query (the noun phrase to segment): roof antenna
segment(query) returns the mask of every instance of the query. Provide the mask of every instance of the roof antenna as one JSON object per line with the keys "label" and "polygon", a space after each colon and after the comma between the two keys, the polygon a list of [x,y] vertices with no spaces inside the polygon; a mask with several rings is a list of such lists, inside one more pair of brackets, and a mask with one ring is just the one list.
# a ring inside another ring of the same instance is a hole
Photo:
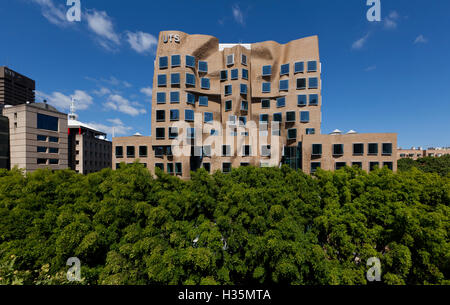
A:
{"label": "roof antenna", "polygon": [[71,99],[70,109],[69,120],[76,120],[77,118],[77,116],[75,112],[75,102],[76,100],[73,96]]}

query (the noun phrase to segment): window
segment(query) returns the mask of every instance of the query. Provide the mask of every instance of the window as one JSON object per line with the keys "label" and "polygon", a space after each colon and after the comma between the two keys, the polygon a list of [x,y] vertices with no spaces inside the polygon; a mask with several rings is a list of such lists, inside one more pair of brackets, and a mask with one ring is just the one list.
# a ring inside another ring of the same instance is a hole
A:
{"label": "window", "polygon": [[296,62],[294,65],[294,73],[303,73],[304,71],[304,62]]}
{"label": "window", "polygon": [[226,60],[227,66],[234,65],[234,54],[230,54],[232,55],[227,55]]}
{"label": "window", "polygon": [[238,76],[239,74],[239,70],[237,69],[232,69],[231,72],[231,80],[236,80],[240,77]]}
{"label": "window", "polygon": [[262,92],[265,93],[270,93],[271,89],[271,83],[269,82],[263,82],[262,85]]}
{"label": "window", "polygon": [[205,112],[204,115],[204,122],[207,123],[211,123],[213,120],[213,113],[211,112]]}
{"label": "window", "polygon": [[289,64],[285,64],[281,65],[280,72],[281,77],[283,75],[289,75]]}
{"label": "window", "polygon": [[241,101],[241,111],[248,111],[248,102],[246,101]]}
{"label": "window", "polygon": [[210,134],[212,136],[218,136],[219,135],[219,131],[214,129],[211,129]]}
{"label": "window", "polygon": [[208,63],[205,61],[198,61],[198,72],[205,73],[209,72],[208,71]]}
{"label": "window", "polygon": [[378,168],[379,168],[379,162],[369,162],[369,170],[372,171]]}
{"label": "window", "polygon": [[319,162],[311,162],[311,172],[312,174],[316,172],[318,168],[322,167],[321,166],[321,163]]}
{"label": "window", "polygon": [[272,72],[272,66],[270,65],[265,65],[267,66],[263,66],[262,69],[262,76],[271,76]]}
{"label": "window", "polygon": [[302,90],[306,89],[306,79],[304,78],[298,78],[296,81],[297,84],[296,89],[298,90]]}
{"label": "window", "polygon": [[165,120],[165,110],[156,110],[156,122],[164,122]]}
{"label": "window", "polygon": [[292,129],[288,129],[288,140],[293,140],[297,138],[297,129],[293,128]]}
{"label": "window", "polygon": [[245,84],[240,84],[240,94],[242,94],[246,95],[247,93],[247,85]]}
{"label": "window", "polygon": [[40,153],[46,153],[47,152],[47,148],[45,147],[38,146],[37,148],[37,152]]}
{"label": "window", "polygon": [[180,55],[172,55],[171,58],[171,67],[180,67],[181,65],[181,59]]}
{"label": "window", "polygon": [[194,105],[196,100],[196,96],[195,95],[191,93],[187,93],[187,104],[191,104]]}
{"label": "window", "polygon": [[188,55],[186,55],[186,67],[195,68],[195,57]]}
{"label": "window", "polygon": [[353,155],[363,155],[364,153],[364,144],[360,143],[354,143],[353,146]]}
{"label": "window", "polygon": [[315,61],[308,61],[307,66],[308,64],[308,72],[316,72],[317,70],[317,62]]}
{"label": "window", "polygon": [[342,144],[333,144],[333,155],[336,156],[342,156],[344,153],[344,145]]}
{"label": "window", "polygon": [[228,119],[228,123],[229,121],[231,125],[235,125],[236,123],[236,115],[229,115]]}
{"label": "window", "polygon": [[271,146],[269,145],[262,145],[261,148],[261,156],[265,157],[269,157],[271,154]]}
{"label": "window", "polygon": [[246,67],[247,63],[247,56],[243,54],[241,56],[241,61],[242,65],[245,65]]}
{"label": "window", "polygon": [[170,102],[173,103],[179,103],[180,101],[180,95],[179,91],[174,91],[170,93]]}
{"label": "window", "polygon": [[220,74],[220,77],[221,81],[226,81],[228,78],[228,71],[226,70],[222,70]]}
{"label": "window", "polygon": [[178,136],[178,128],[176,127],[169,127],[169,139],[176,139]]}
{"label": "window", "polygon": [[392,143],[383,143],[382,146],[382,154],[385,155],[392,155]]}
{"label": "window", "polygon": [[59,119],[56,117],[46,115],[39,113],[37,115],[37,127],[38,129],[54,131],[58,131],[58,125]]}
{"label": "window", "polygon": [[251,154],[251,146],[249,145],[244,145],[243,148],[243,156],[250,156]]}
{"label": "window", "polygon": [[246,80],[248,80],[248,70],[246,69],[242,69],[242,78]]}
{"label": "window", "polygon": [[115,151],[116,158],[123,158],[123,147],[121,146],[116,146]]}
{"label": "window", "polygon": [[210,79],[208,78],[201,78],[201,89],[210,89]]}
{"label": "window", "polygon": [[265,99],[261,100],[261,107],[264,109],[266,109],[270,108],[270,100],[268,99]]}
{"label": "window", "polygon": [[182,163],[175,163],[175,174],[178,175],[182,175]]}
{"label": "window", "polygon": [[317,89],[318,87],[318,78],[309,78],[309,89]]}
{"label": "window", "polygon": [[195,75],[190,73],[186,73],[186,85],[193,86],[195,86]]}
{"label": "window", "polygon": [[307,96],[305,95],[298,95],[298,106],[303,107],[301,106],[306,106],[307,104]]}
{"label": "window", "polygon": [[318,95],[316,94],[313,94],[309,95],[309,105],[312,106],[317,106],[318,104]]}
{"label": "window", "polygon": [[185,121],[194,121],[194,111],[189,109],[186,109],[185,112]]}
{"label": "window", "polygon": [[156,128],[156,139],[164,139],[165,137],[165,128]]}
{"label": "window", "polygon": [[371,155],[378,155],[378,143],[369,143],[368,146],[368,154]]}
{"label": "window", "polygon": [[167,163],[167,173],[169,174],[173,174],[174,172],[174,164],[172,163]]}
{"label": "window", "polygon": [[232,85],[225,85],[225,93],[226,97],[227,95],[231,95],[232,93]]}
{"label": "window", "polygon": [[222,165],[222,169],[223,173],[230,173],[231,171],[231,163],[227,162],[224,162]]}
{"label": "window", "polygon": [[269,115],[267,114],[261,114],[260,117],[260,122],[266,122],[266,124],[269,120]]}
{"label": "window", "polygon": [[206,145],[204,146],[203,147],[203,156],[211,157],[211,145]]}
{"label": "window", "polygon": [[282,122],[282,113],[274,113],[273,116],[273,121],[280,122]]}
{"label": "window", "polygon": [[164,74],[160,74],[160,76],[159,74],[157,78],[158,86],[159,87],[163,87],[167,85],[167,76]]}
{"label": "window", "polygon": [[47,159],[39,159],[41,158],[37,159],[37,164],[40,165],[46,165],[47,163]]}
{"label": "window", "polygon": [[335,165],[335,170],[338,170],[346,166],[346,162],[336,162]]}
{"label": "window", "polygon": [[231,111],[232,107],[232,100],[227,100],[225,103],[225,111]]}
{"label": "window", "polygon": [[307,128],[306,131],[307,136],[308,135],[312,135],[315,134],[315,129],[313,128]]}
{"label": "window", "polygon": [[285,107],[286,105],[286,98],[284,97],[279,97],[281,98],[277,98],[277,108]]}
{"label": "window", "polygon": [[295,122],[296,120],[296,112],[294,111],[290,111],[286,113],[286,122]]}
{"label": "window", "polygon": [[209,174],[211,170],[211,164],[209,163],[203,163],[203,167]]}
{"label": "window", "polygon": [[384,162],[383,164],[383,168],[385,165],[388,169],[393,170],[393,162]]}
{"label": "window", "polygon": [[222,145],[222,156],[226,157],[227,156],[231,156],[231,146],[229,145]]}
{"label": "window", "polygon": [[310,117],[309,115],[309,111],[301,111],[300,114],[300,122],[305,123],[309,122]]}
{"label": "window", "polygon": [[158,92],[157,95],[157,104],[162,104],[166,103],[166,93],[164,92]]}
{"label": "window", "polygon": [[171,110],[170,111],[170,121],[178,121],[179,119],[179,110],[177,109],[173,109]]}
{"label": "window", "polygon": [[187,131],[187,138],[190,139],[194,139],[195,137],[195,128],[188,128]]}
{"label": "window", "polygon": [[148,147],[146,146],[139,146],[139,156],[142,157],[147,157],[148,155]]}
{"label": "window", "polygon": [[59,159],[50,159],[49,162],[50,165],[58,165],[59,163]]}
{"label": "window", "polygon": [[47,140],[47,136],[39,135],[37,135],[37,141],[39,141],[46,142]]}
{"label": "window", "polygon": [[289,87],[289,80],[280,80],[279,85],[279,90],[282,91],[288,91]]}
{"label": "window", "polygon": [[155,163],[155,170],[157,168],[161,170],[162,171],[164,171],[164,164],[162,163]]}
{"label": "window", "polygon": [[135,147],[133,146],[127,146],[127,158],[134,158],[135,156]]}
{"label": "window", "polygon": [[362,168],[362,162],[352,162],[352,167],[355,167]]}
{"label": "window", "polygon": [[180,73],[172,73],[171,76],[171,85],[179,85],[180,83]]}
{"label": "window", "polygon": [[312,144],[312,154],[313,156],[317,156],[322,155],[322,144]]}
{"label": "window", "polygon": [[247,122],[247,117],[245,116],[241,116],[240,115],[239,120],[240,125],[244,125],[245,126]]}
{"label": "window", "polygon": [[168,57],[166,56],[162,57],[159,57],[159,68],[162,69],[168,68]]}
{"label": "window", "polygon": [[199,106],[208,106],[208,96],[199,96]]}

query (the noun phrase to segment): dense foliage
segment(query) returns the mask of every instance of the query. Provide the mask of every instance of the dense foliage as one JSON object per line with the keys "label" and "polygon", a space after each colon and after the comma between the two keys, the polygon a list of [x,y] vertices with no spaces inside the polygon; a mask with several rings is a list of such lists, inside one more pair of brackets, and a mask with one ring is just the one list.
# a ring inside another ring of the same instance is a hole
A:
{"label": "dense foliage", "polygon": [[402,171],[406,171],[411,169],[411,168],[415,167],[425,172],[430,173],[437,173],[442,176],[446,176],[450,175],[450,155],[445,155],[440,157],[426,157],[415,160],[408,158],[403,158],[398,161],[398,169]]}
{"label": "dense foliage", "polygon": [[263,168],[243,167],[226,174],[218,172],[212,175],[203,170],[193,173],[191,181],[184,181],[158,171],[156,180],[144,167],[133,163],[115,171],[108,169],[85,176],[69,171],[40,170],[26,176],[17,170],[0,172],[0,284],[65,284],[66,262],[69,257],[78,257],[82,264],[82,284],[260,284],[366,284],[367,258],[377,257],[381,260],[383,284],[449,284],[450,268],[450,178],[413,169],[405,172],[394,173],[385,168],[368,174],[356,168],[345,168],[335,172],[318,171],[315,177],[287,168]]}

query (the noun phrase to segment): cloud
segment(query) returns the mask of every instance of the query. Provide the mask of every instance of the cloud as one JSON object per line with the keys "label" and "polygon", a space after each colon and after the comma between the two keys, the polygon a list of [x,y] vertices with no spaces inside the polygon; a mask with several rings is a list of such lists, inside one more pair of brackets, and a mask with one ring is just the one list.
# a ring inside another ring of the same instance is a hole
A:
{"label": "cloud", "polygon": [[425,43],[429,42],[428,41],[424,36],[425,35],[420,34],[422,35],[420,35],[414,40],[414,44]]}
{"label": "cloud", "polygon": [[361,38],[352,43],[352,49],[361,49],[365,44],[366,43],[369,36],[369,33],[367,34]]}
{"label": "cloud", "polygon": [[51,23],[58,26],[67,26],[71,24],[73,24],[67,20],[66,15],[66,11],[64,6],[60,4],[59,5],[55,5],[52,0],[30,0],[34,3],[38,4],[41,8],[42,15]]}
{"label": "cloud", "polygon": [[233,16],[236,22],[242,25],[244,25],[245,24],[244,19],[243,13],[239,6],[240,5],[235,4],[234,6],[233,4],[232,10]]}
{"label": "cloud", "polygon": [[364,71],[368,72],[376,70],[377,66],[376,68],[376,65],[372,65],[372,66],[367,67]]}
{"label": "cloud", "polygon": [[384,25],[385,29],[393,29],[397,27],[397,23],[400,17],[398,13],[395,11],[391,11],[388,16],[384,19]]}
{"label": "cloud", "polygon": [[111,123],[110,125],[106,125],[102,123],[92,122],[91,122],[87,124],[96,129],[106,133],[110,135],[123,135],[130,134],[133,129],[132,127],[126,126],[124,124],[120,119],[116,118],[117,119],[108,119],[107,122]]}
{"label": "cloud", "polygon": [[141,114],[145,114],[147,113],[145,109],[139,103],[135,102],[131,102],[127,99],[118,94],[114,94],[109,96],[107,102],[103,104],[107,109],[111,109],[112,110],[121,112],[132,116],[136,116]]}
{"label": "cloud", "polygon": [[102,96],[106,95],[111,94],[111,90],[105,87],[101,87],[100,89],[96,90],[93,91],[94,94],[98,96]]}
{"label": "cloud", "polygon": [[141,88],[140,91],[142,93],[149,97],[152,97],[152,88],[150,87],[144,87],[146,88]]}
{"label": "cloud", "polygon": [[87,21],[88,27],[91,31],[97,35],[97,42],[103,47],[108,50],[113,50],[120,44],[120,40],[119,35],[115,32],[113,23],[111,18],[107,14],[106,12],[102,11],[91,10],[87,12],[86,11],[85,16]]}
{"label": "cloud", "polygon": [[157,40],[156,37],[148,33],[147,33],[139,31],[135,33],[129,32],[126,33],[127,36],[127,40],[130,45],[131,48],[137,52],[141,54],[147,53],[153,51],[157,44]]}
{"label": "cloud", "polygon": [[36,95],[38,99],[43,100],[47,100],[49,104],[61,110],[69,110],[71,102],[72,96],[75,100],[75,106],[76,110],[85,110],[89,108],[89,106],[93,104],[93,98],[89,94],[84,91],[80,90],[75,90],[72,95],[66,95],[60,92],[54,92],[50,94],[45,93],[40,91],[36,91]]}

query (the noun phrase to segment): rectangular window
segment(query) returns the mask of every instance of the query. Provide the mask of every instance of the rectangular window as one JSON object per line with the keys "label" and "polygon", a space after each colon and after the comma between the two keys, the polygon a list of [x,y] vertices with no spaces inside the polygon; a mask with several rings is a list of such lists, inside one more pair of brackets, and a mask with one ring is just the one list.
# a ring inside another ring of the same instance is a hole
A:
{"label": "rectangular window", "polygon": [[225,111],[231,111],[232,107],[232,100],[227,100],[225,103]]}
{"label": "rectangular window", "polygon": [[251,146],[249,145],[244,145],[243,148],[243,156],[250,156],[251,154]]}
{"label": "rectangular window", "polygon": [[245,126],[247,122],[247,117],[245,116],[241,116],[240,115],[239,120],[240,125],[244,125]]}
{"label": "rectangular window", "polygon": [[49,162],[50,165],[58,165],[59,163],[59,159],[50,159]]}
{"label": "rectangular window", "polygon": [[235,125],[236,123],[236,115],[229,115],[228,120],[228,121],[231,125]]}
{"label": "rectangular window", "polygon": [[307,128],[306,130],[306,134],[309,135],[314,135],[315,133],[315,129],[313,128]]}
{"label": "rectangular window", "polygon": [[265,93],[270,93],[271,91],[271,83],[269,82],[263,82],[262,85],[262,92]]}
{"label": "rectangular window", "polygon": [[180,73],[172,73],[171,76],[171,85],[180,85]]}
{"label": "rectangular window", "polygon": [[296,112],[294,111],[288,111],[290,112],[286,112],[286,122],[295,122],[296,120]]}
{"label": "rectangular window", "polygon": [[312,155],[314,156],[318,156],[322,155],[322,144],[312,144]]}
{"label": "rectangular window", "polygon": [[165,128],[156,128],[156,139],[164,139],[165,137]]}
{"label": "rectangular window", "polygon": [[352,162],[352,167],[355,167],[362,168],[362,162]]}
{"label": "rectangular window", "polygon": [[171,110],[170,111],[170,121],[178,121],[179,119],[179,110],[177,109],[173,109]]}
{"label": "rectangular window", "polygon": [[168,57],[166,56],[162,56],[164,57],[159,57],[159,68],[162,69],[168,68]]}
{"label": "rectangular window", "polygon": [[175,174],[178,175],[182,175],[182,163],[175,163]]}
{"label": "rectangular window", "polygon": [[148,155],[148,147],[146,146],[139,146],[139,156],[142,157],[147,157]]}
{"label": "rectangular window", "polygon": [[195,68],[195,57],[188,55],[187,54],[185,58],[186,60],[186,67]]}
{"label": "rectangular window", "polygon": [[231,146],[229,145],[222,145],[222,156],[227,157],[227,156],[231,156]]}
{"label": "rectangular window", "polygon": [[231,95],[232,93],[232,85],[225,85],[225,91],[224,89],[225,93],[225,96]]}
{"label": "rectangular window", "polygon": [[369,170],[372,171],[379,168],[379,162],[369,162]]}
{"label": "rectangular window", "polygon": [[226,70],[222,70],[220,74],[220,77],[221,81],[226,81],[228,78],[228,71]]}
{"label": "rectangular window", "polygon": [[240,94],[246,95],[247,93],[247,85],[245,84],[240,84]]}
{"label": "rectangular window", "polygon": [[363,155],[364,153],[364,144],[362,143],[354,143],[353,146],[353,155]]}
{"label": "rectangular window", "polygon": [[385,155],[392,155],[392,143],[383,143],[382,146],[382,154]]}
{"label": "rectangular window", "polygon": [[226,60],[227,66],[234,65],[234,54],[230,54],[232,55],[227,55]]}
{"label": "rectangular window", "polygon": [[187,104],[190,104],[195,105],[196,97],[195,95],[191,93],[187,93]]}
{"label": "rectangular window", "polygon": [[208,71],[208,63],[205,61],[198,61],[198,72],[205,73],[209,72]]}
{"label": "rectangular window", "polygon": [[248,102],[246,101],[241,101],[241,111],[248,111]]}
{"label": "rectangular window", "polygon": [[46,142],[47,140],[47,136],[39,135],[37,135],[37,141],[39,141]]}
{"label": "rectangular window", "polygon": [[289,87],[289,80],[280,80],[279,85],[279,90],[282,91],[288,91]]}
{"label": "rectangular window", "polygon": [[261,114],[260,117],[260,122],[264,122],[268,123],[269,119],[269,115],[267,114]]}
{"label": "rectangular window", "polygon": [[262,99],[261,102],[261,106],[263,109],[267,109],[270,108],[270,100],[268,99]]}
{"label": "rectangular window", "polygon": [[271,76],[272,72],[272,66],[270,65],[265,65],[267,66],[263,66],[262,69],[262,76]]}
{"label": "rectangular window", "polygon": [[281,65],[280,72],[281,77],[283,75],[289,75],[289,71],[290,65],[288,64],[285,64]]}
{"label": "rectangular window", "polygon": [[284,97],[280,97],[278,98],[277,99],[277,108],[285,107],[286,105],[286,98]]}
{"label": "rectangular window", "polygon": [[37,152],[40,153],[46,153],[47,151],[47,147],[38,146],[37,148]]}
{"label": "rectangular window", "polygon": [[308,61],[307,66],[308,64],[308,72],[316,72],[317,70],[317,62],[315,61]]}
{"label": "rectangular window", "polygon": [[230,173],[231,171],[231,163],[227,162],[224,162],[222,165],[222,169],[223,173]]}
{"label": "rectangular window", "polygon": [[273,121],[278,122],[282,122],[282,113],[274,113],[273,116]]}
{"label": "rectangular window", "polygon": [[317,169],[321,167],[321,163],[319,162],[311,162],[311,174],[315,173],[317,170]]}
{"label": "rectangular window", "polygon": [[201,78],[201,89],[208,89],[209,91],[210,87],[210,79],[208,78]]}
{"label": "rectangular window", "polygon": [[166,93],[164,92],[158,92],[157,95],[157,104],[162,104],[166,103]]}
{"label": "rectangular window", "polygon": [[40,165],[46,165],[47,163],[47,159],[39,159],[41,158],[37,159],[37,164]]}
{"label": "rectangular window", "polygon": [[158,86],[159,87],[163,87],[167,85],[167,76],[164,74],[160,74],[160,76],[159,74],[157,78]]}
{"label": "rectangular window", "polygon": [[211,112],[205,112],[204,115],[204,122],[207,123],[212,123],[213,119],[213,113]]}
{"label": "rectangular window", "polygon": [[301,111],[300,114],[300,122],[304,123],[308,123],[310,119],[309,111]]}
{"label": "rectangular window", "polygon": [[180,67],[181,65],[181,59],[180,55],[172,55],[171,58],[171,67]]}
{"label": "rectangular window", "polygon": [[123,147],[121,146],[116,146],[115,151],[116,158],[123,158]]}
{"label": "rectangular window", "polygon": [[164,171],[164,164],[162,163],[155,163],[155,170],[157,168],[161,170],[162,171]]}
{"label": "rectangular window", "polygon": [[211,145],[207,145],[203,146],[203,156],[210,157],[211,157]]}
{"label": "rectangular window", "polygon": [[293,140],[297,138],[297,129],[293,128],[292,129],[288,129],[288,140]]}
{"label": "rectangular window", "polygon": [[346,166],[346,162],[336,162],[335,165],[335,170],[338,170]]}
{"label": "rectangular window", "polygon": [[58,117],[51,116],[38,113],[37,116],[37,127],[38,129],[54,131],[58,131],[58,124],[59,120]]}
{"label": "rectangular window", "polygon": [[164,122],[165,120],[165,110],[156,110],[156,122]]}
{"label": "rectangular window", "polygon": [[176,127],[169,127],[169,139],[174,139],[178,138],[178,128]]}
{"label": "rectangular window", "polygon": [[317,89],[318,87],[318,78],[309,78],[309,89]]}
{"label": "rectangular window", "polygon": [[378,143],[369,143],[368,146],[368,154],[371,155],[378,155]]}
{"label": "rectangular window", "polygon": [[163,157],[164,155],[164,147],[160,146],[156,146],[155,149],[155,156],[158,157]]}
{"label": "rectangular window", "polygon": [[243,54],[241,54],[241,61],[242,65],[245,65],[246,67],[247,63],[247,56]]}
{"label": "rectangular window", "polygon": [[231,72],[231,80],[237,80],[239,77],[239,70],[237,69],[232,69]]}
{"label": "rectangular window", "polygon": [[393,162],[383,162],[383,168],[385,165],[388,169],[393,170]]}
{"label": "rectangular window", "polygon": [[186,109],[185,112],[185,121],[194,121],[194,111],[190,109]]}
{"label": "rectangular window", "polygon": [[174,172],[174,164],[172,163],[167,163],[167,173],[169,174],[173,174]]}
{"label": "rectangular window", "polygon": [[344,145],[342,144],[333,144],[333,155],[336,156],[342,156],[344,153]]}
{"label": "rectangular window", "polygon": [[194,139],[195,137],[195,128],[188,128],[187,131],[187,138],[190,139]]}
{"label": "rectangular window", "polygon": [[49,137],[49,142],[54,143],[58,143],[59,142],[59,138],[57,137]]}
{"label": "rectangular window", "polygon": [[180,92],[178,91],[172,91],[174,92],[170,92],[170,102],[173,103],[179,103],[180,101]]}
{"label": "rectangular window", "polygon": [[294,73],[304,73],[304,62],[296,62],[294,65]]}
{"label": "rectangular window", "polygon": [[199,106],[208,106],[208,96],[199,96]]}
{"label": "rectangular window", "polygon": [[302,90],[306,89],[306,79],[304,78],[298,78],[296,81],[297,86],[296,87],[297,90]]}
{"label": "rectangular window", "polygon": [[248,70],[246,69],[242,69],[242,78],[246,80],[248,80]]}
{"label": "rectangular window", "polygon": [[135,147],[133,146],[127,146],[127,158],[134,158],[135,156]]}
{"label": "rectangular window", "polygon": [[193,86],[195,86],[195,75],[190,73],[186,73],[186,82],[185,80],[186,85]]}
{"label": "rectangular window", "polygon": [[309,97],[309,105],[312,106],[317,106],[318,104],[318,95],[316,94],[310,94]]}
{"label": "rectangular window", "polygon": [[209,174],[211,170],[211,164],[209,163],[203,163],[203,167]]}
{"label": "rectangular window", "polygon": [[265,157],[269,157],[271,154],[271,146],[269,145],[262,145],[261,148],[261,156]]}
{"label": "rectangular window", "polygon": [[298,106],[302,107],[307,105],[307,96],[305,95],[298,95]]}

